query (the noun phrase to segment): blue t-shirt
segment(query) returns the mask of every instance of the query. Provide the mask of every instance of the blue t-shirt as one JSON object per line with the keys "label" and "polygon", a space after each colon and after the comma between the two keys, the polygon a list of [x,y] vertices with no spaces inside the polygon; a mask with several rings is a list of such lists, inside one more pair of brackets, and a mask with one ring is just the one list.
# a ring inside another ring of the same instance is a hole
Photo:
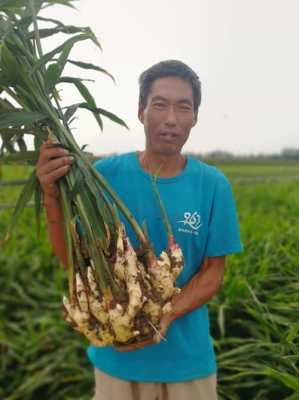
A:
{"label": "blue t-shirt", "polygon": [[[234,200],[230,185],[226,177],[216,168],[187,156],[187,164],[178,176],[171,178],[157,178],[156,184],[170,221],[175,239],[182,249],[184,256],[184,267],[177,280],[178,287],[182,287],[197,273],[205,257],[223,256],[242,250]],[[112,376],[126,380],[150,382],[178,382],[205,377],[216,372],[216,363],[212,339],[210,335],[208,308],[204,305],[174,321],[168,330],[165,341],[130,352],[119,352],[110,347],[101,348],[93,346],[88,347],[88,356],[94,366]],[[141,168],[136,152],[122,155],[95,162],[96,169],[101,172],[125,203],[140,225],[146,220],[150,239],[158,256],[167,246],[167,238],[160,209],[153,189],[151,176]],[[134,247],[139,245],[130,225],[125,221],[126,229]]]}

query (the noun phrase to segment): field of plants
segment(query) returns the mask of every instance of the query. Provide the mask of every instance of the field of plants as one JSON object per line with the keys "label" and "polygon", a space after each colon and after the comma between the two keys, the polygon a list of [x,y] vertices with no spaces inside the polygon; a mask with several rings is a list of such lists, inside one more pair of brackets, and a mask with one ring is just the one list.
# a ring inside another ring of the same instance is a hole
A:
{"label": "field of plants", "polygon": [[[218,359],[219,395],[222,400],[299,400],[299,162],[256,164],[224,164],[219,166],[231,180],[238,207],[242,238],[245,248],[243,253],[230,257],[227,264],[224,285],[221,292],[210,305],[211,325]],[[93,393],[93,372],[85,353],[87,343],[65,323],[62,317],[61,296],[67,289],[66,274],[53,255],[47,241],[44,220],[37,238],[34,218],[34,208],[28,207],[18,224],[17,228],[5,247],[0,247],[0,400],[34,400],[42,398],[60,400],[70,400],[74,399],[91,400]],[[21,166],[0,166],[0,240],[3,239],[20,186],[11,185],[12,181],[26,179],[30,171]]]}

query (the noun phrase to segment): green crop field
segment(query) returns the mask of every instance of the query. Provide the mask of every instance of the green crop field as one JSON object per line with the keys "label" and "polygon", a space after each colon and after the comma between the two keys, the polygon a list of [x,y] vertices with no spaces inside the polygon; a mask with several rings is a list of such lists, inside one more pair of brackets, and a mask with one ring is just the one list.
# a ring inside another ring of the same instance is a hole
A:
{"label": "green crop field", "polygon": [[[270,164],[228,163],[218,165],[231,180],[238,208],[244,252],[230,257],[227,264],[224,285],[218,296],[210,303],[211,327],[218,359],[219,394],[222,400],[299,400],[299,175],[299,162],[284,163],[280,162]],[[62,316],[61,297],[66,288],[66,274],[53,255],[47,241],[44,220],[42,224],[39,238],[36,237],[33,207],[28,207],[19,222],[17,228],[5,247],[0,248],[0,265],[1,269],[0,294],[0,399],[11,400],[36,400],[41,398],[60,400],[82,399],[91,400],[93,393],[93,371],[87,360],[85,352],[87,342],[65,324]],[[11,214],[10,206],[14,205],[20,186],[6,185],[13,181],[26,179],[30,170],[17,166],[2,166],[0,174],[0,240],[3,239]]]}

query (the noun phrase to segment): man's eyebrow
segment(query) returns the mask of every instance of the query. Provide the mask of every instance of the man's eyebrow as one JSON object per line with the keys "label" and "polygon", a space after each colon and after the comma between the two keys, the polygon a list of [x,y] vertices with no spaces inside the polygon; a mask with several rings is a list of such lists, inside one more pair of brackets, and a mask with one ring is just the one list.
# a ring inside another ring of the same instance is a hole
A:
{"label": "man's eyebrow", "polygon": [[160,100],[165,101],[167,101],[167,99],[162,96],[154,96],[152,99],[152,101]]}
{"label": "man's eyebrow", "polygon": [[190,105],[193,105],[193,102],[188,98],[182,98],[178,100],[178,103],[186,103]]}
{"label": "man's eyebrow", "polygon": [[[193,102],[188,98],[181,98],[177,100],[177,103],[189,103],[187,104],[193,105]],[[164,96],[154,96],[151,101],[156,101],[158,100],[167,102],[168,100],[169,99],[162,97]]]}

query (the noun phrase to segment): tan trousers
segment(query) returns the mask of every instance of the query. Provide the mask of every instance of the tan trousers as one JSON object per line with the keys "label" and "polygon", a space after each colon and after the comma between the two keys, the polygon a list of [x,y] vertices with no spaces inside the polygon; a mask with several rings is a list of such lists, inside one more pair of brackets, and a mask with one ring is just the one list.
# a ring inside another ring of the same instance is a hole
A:
{"label": "tan trousers", "polygon": [[210,376],[204,379],[200,379],[178,383],[149,383],[126,381],[115,378],[108,375],[97,369],[95,369],[95,396],[93,400],[217,400],[216,385],[216,374]]}

